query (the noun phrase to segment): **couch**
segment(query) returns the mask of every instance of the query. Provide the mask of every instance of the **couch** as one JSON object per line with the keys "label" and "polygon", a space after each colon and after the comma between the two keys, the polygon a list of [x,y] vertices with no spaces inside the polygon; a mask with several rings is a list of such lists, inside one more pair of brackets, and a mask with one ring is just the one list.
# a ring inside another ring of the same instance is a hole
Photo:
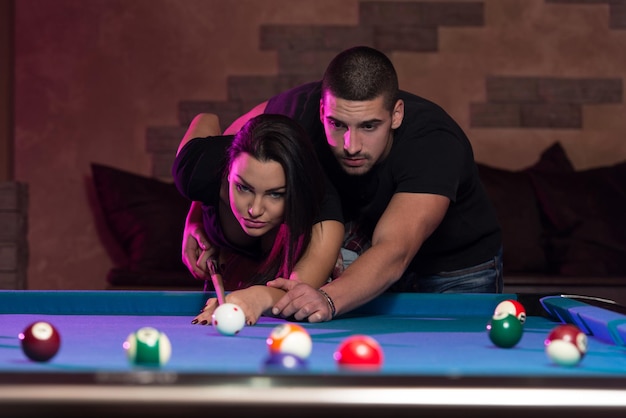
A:
{"label": "couch", "polygon": [[[522,170],[512,171],[479,163],[478,167],[482,182],[495,207],[503,231],[505,292],[571,292],[618,299],[626,304],[626,298],[621,295],[626,289],[626,161],[616,165],[576,171],[561,145],[556,143],[543,152],[535,164]],[[202,285],[190,275],[181,260],[180,251],[184,222],[190,202],[181,196],[172,183],[128,172],[113,167],[93,163],[92,168],[93,181],[100,206],[99,211],[124,256],[108,273],[107,280],[112,288],[173,287],[195,289]]]}
{"label": "couch", "polygon": [[483,164],[477,164],[481,179],[494,206],[500,222],[503,233],[505,292],[574,293],[610,298],[626,304],[626,161],[614,165],[583,170],[575,170],[560,143],[555,143],[543,152],[535,164],[522,170],[514,171],[496,168]]}

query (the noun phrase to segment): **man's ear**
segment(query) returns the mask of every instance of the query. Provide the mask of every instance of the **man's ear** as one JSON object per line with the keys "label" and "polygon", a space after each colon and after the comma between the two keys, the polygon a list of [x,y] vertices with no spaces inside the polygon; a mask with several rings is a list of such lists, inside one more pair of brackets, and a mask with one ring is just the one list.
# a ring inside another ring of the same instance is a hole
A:
{"label": "man's ear", "polygon": [[393,129],[397,129],[402,123],[404,116],[404,104],[403,100],[399,99],[396,103],[392,112],[392,121],[391,128]]}
{"label": "man's ear", "polygon": [[319,112],[320,117],[320,121],[323,123],[324,122],[324,118],[323,114],[324,112],[323,99],[320,99]]}

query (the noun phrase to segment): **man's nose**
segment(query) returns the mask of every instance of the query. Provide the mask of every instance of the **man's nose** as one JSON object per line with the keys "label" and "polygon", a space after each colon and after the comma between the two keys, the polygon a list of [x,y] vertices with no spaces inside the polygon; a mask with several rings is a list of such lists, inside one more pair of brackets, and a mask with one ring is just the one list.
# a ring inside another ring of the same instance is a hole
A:
{"label": "man's nose", "polygon": [[344,135],[344,145],[343,147],[346,152],[351,155],[358,154],[361,149],[361,142],[356,131],[349,129]]}

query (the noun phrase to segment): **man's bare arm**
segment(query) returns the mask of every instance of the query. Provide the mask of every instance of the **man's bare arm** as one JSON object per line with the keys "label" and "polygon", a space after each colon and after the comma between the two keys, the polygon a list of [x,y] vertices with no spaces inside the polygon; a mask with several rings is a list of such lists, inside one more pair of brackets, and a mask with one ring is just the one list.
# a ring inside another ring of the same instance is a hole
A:
{"label": "man's bare arm", "polygon": [[[288,317],[293,315],[297,320],[307,319],[311,322],[317,322],[331,320],[334,313],[338,314],[345,313],[375,298],[400,278],[423,243],[441,223],[449,205],[449,198],[431,194],[399,193],[393,197],[375,229],[371,247],[361,255],[345,270],[341,276],[322,288],[325,294],[310,286],[296,285],[291,281],[279,279],[269,282],[269,286],[289,291],[286,295],[274,305],[273,312]],[[326,295],[333,301],[327,300]]]}
{"label": "man's bare arm", "polygon": [[352,263],[337,280],[324,287],[325,291],[332,297],[338,313],[347,312],[373,299],[382,293],[401,277],[424,242],[437,228],[445,216],[449,203],[449,199],[440,195],[411,193],[397,193],[393,197],[383,215],[378,222],[373,235],[372,246]]}

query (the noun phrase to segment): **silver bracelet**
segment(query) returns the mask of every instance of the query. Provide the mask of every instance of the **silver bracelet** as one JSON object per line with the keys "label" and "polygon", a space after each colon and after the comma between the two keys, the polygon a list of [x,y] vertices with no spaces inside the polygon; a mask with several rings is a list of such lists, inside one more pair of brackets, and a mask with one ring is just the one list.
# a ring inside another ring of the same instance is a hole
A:
{"label": "silver bracelet", "polygon": [[326,299],[331,310],[331,319],[335,317],[336,311],[336,309],[334,303],[332,299],[324,290],[320,289],[318,289],[318,290]]}

